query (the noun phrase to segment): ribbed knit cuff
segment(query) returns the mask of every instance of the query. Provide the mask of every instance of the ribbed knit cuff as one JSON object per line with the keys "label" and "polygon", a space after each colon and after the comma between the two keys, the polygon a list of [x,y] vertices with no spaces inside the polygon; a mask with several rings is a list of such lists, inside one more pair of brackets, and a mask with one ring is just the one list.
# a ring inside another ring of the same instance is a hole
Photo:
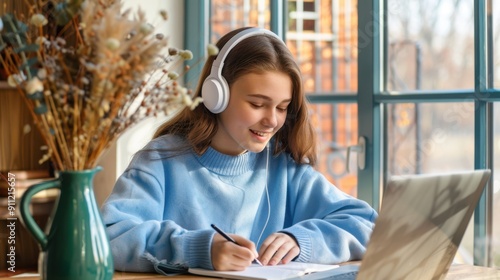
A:
{"label": "ribbed knit cuff", "polygon": [[184,254],[187,258],[189,267],[193,267],[209,269],[213,269],[211,258],[211,245],[213,237],[215,233],[213,230],[205,230],[201,231],[194,231],[187,233],[186,242],[184,246]]}
{"label": "ribbed knit cuff", "polygon": [[282,232],[293,236],[296,240],[300,248],[300,253],[298,257],[294,259],[295,261],[300,262],[306,262],[304,263],[310,262],[311,259],[312,249],[311,239],[309,235],[306,231],[302,230],[299,228],[293,228],[293,227],[282,231]]}

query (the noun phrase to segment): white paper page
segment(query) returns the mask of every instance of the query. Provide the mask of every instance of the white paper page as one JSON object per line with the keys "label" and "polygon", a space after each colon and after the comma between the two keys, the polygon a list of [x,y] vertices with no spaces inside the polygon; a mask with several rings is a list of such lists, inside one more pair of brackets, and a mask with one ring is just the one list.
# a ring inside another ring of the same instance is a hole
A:
{"label": "white paper page", "polygon": [[217,271],[195,268],[190,268],[189,272],[193,274],[212,276],[234,279],[250,279],[273,280],[286,279],[304,275],[310,273],[328,270],[338,268],[338,265],[330,265],[307,263],[291,262],[285,265],[282,264],[273,266],[261,266],[257,264],[253,264],[243,271]]}

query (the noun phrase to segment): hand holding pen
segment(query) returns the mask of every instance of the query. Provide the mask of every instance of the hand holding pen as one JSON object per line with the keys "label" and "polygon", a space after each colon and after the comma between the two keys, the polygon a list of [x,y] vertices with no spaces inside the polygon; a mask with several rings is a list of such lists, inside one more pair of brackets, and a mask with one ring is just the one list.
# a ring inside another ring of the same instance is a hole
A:
{"label": "hand holding pen", "polygon": [[[222,230],[215,225],[213,224],[211,225],[213,229],[228,241],[240,246],[245,245],[243,244],[238,244],[232,237],[227,234]],[[263,265],[262,264],[258,259],[254,259],[254,262],[258,263],[259,265]],[[245,246],[243,247],[247,247],[247,248],[249,247]],[[253,243],[252,246],[254,246]],[[241,268],[244,269],[244,268],[245,267]],[[249,249],[251,249],[250,247]]]}

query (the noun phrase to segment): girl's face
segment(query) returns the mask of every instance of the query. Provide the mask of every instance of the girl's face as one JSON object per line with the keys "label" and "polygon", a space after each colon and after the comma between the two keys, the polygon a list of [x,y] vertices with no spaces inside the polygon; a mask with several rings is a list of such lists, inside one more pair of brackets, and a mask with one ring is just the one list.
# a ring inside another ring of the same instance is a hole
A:
{"label": "girl's face", "polygon": [[259,74],[253,73],[246,74],[237,79],[230,88],[230,98],[228,106],[218,117],[218,130],[212,140],[211,145],[214,149],[222,153],[230,155],[238,155],[247,151],[256,152],[261,152],[265,147],[275,133],[283,126],[287,115],[287,108],[292,99],[292,82],[290,77],[286,74],[274,71],[270,71]]}

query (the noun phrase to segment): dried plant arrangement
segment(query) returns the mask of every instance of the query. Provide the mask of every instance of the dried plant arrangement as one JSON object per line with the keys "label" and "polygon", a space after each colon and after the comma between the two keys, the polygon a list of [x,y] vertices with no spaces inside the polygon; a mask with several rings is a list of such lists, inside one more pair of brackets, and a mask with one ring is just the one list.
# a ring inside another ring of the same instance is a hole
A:
{"label": "dried plant arrangement", "polygon": [[[8,76],[8,84],[16,87],[24,99],[48,147],[48,152],[41,161],[51,159],[58,170],[81,170],[94,168],[103,152],[124,132],[132,126],[149,117],[174,114],[186,106],[194,108],[202,99],[192,97],[192,92],[181,85],[177,80],[187,70],[183,61],[192,59],[191,51],[168,47],[166,36],[155,32],[155,27],[146,21],[145,14],[140,9],[134,13],[124,9],[120,0],[61,0],[57,1],[43,0],[24,0],[29,7],[29,15],[3,14],[0,21],[0,61]],[[160,11],[161,18],[167,19],[166,11]]]}

